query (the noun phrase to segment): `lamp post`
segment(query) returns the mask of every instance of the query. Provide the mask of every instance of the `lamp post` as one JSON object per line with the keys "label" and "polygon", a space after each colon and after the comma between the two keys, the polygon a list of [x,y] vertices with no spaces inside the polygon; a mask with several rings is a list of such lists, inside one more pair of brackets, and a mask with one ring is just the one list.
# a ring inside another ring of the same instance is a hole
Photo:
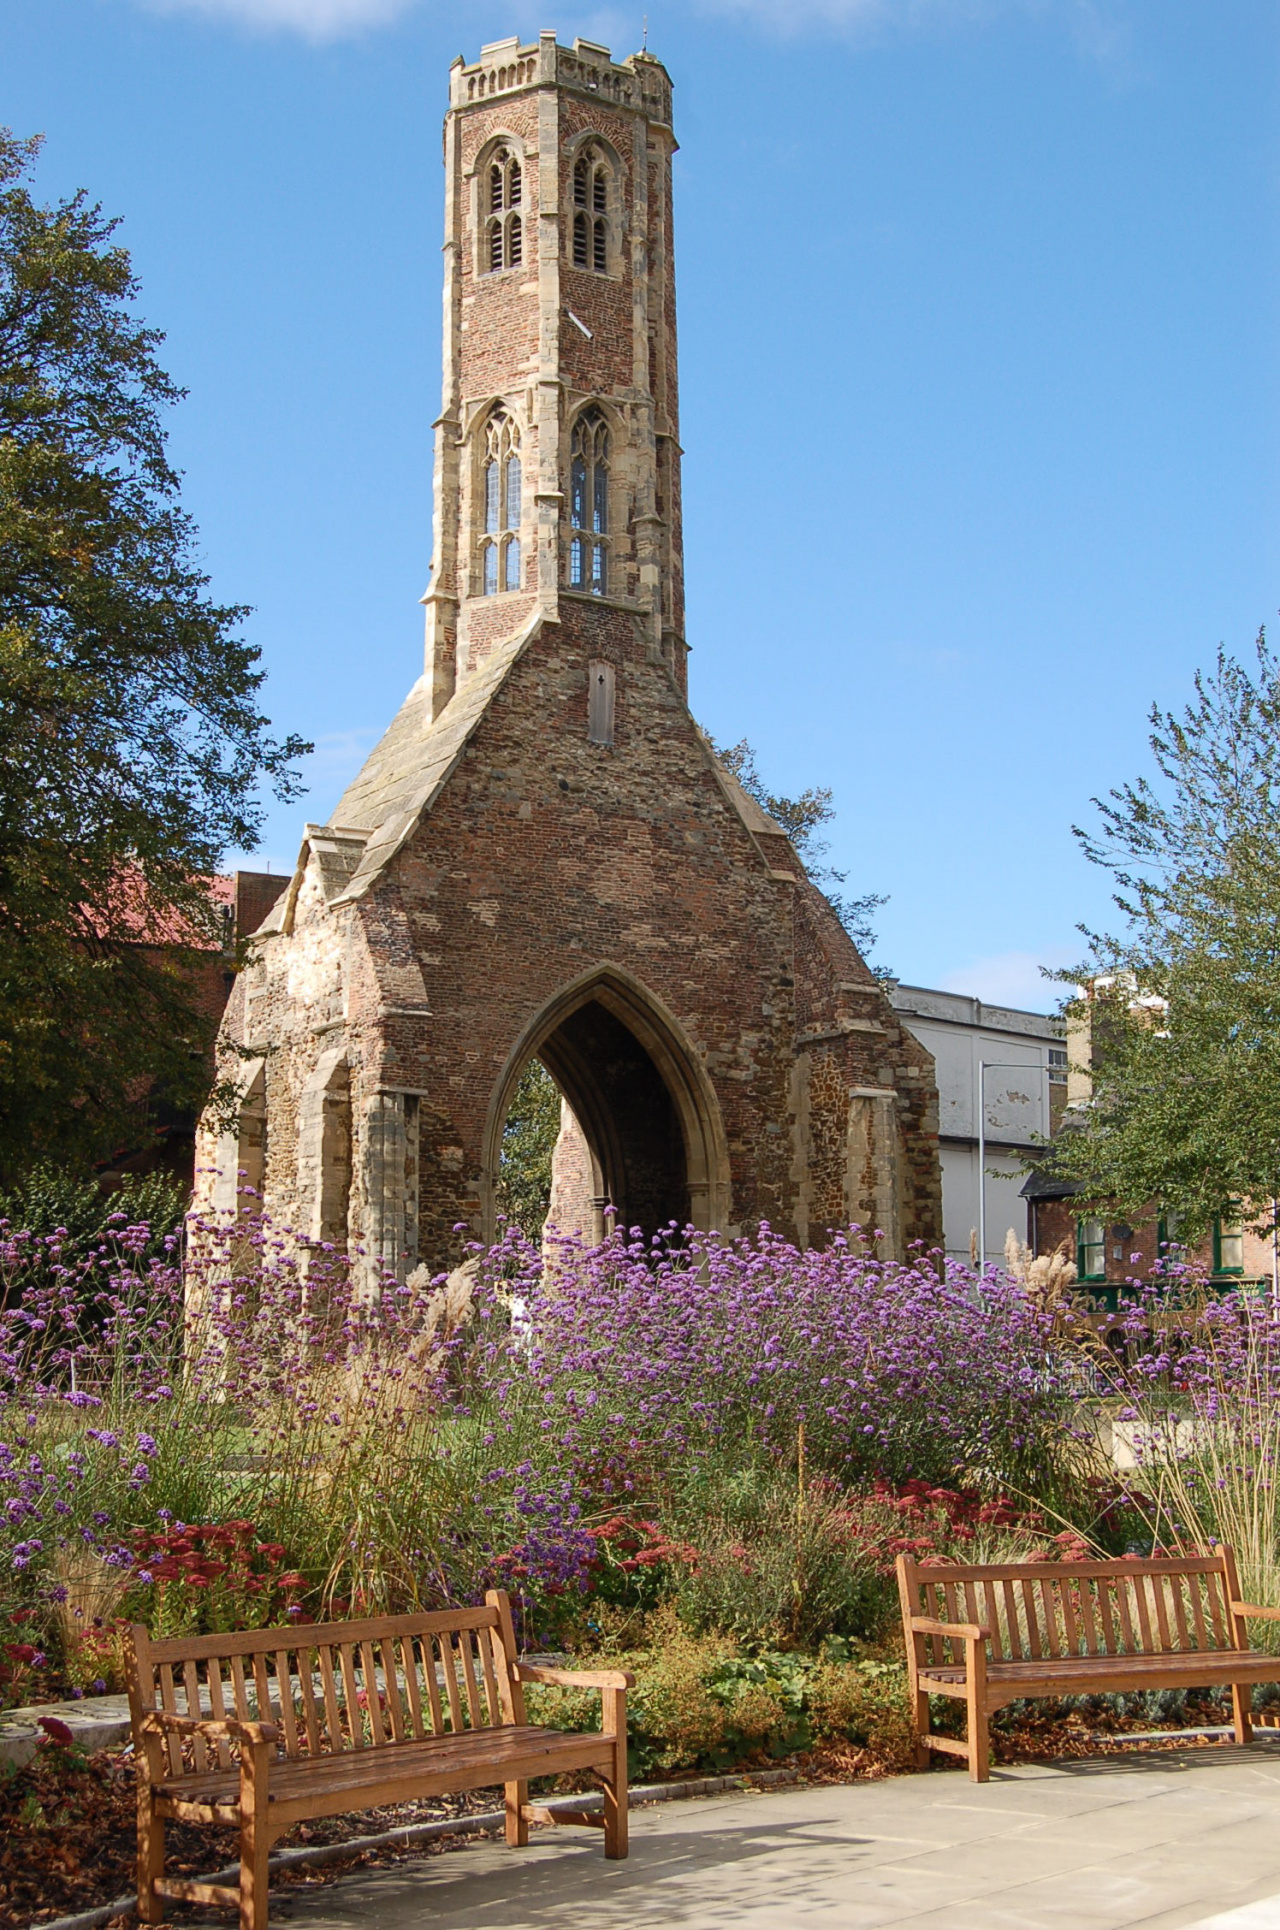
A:
{"label": "lamp post", "polygon": [[1037,1065],[1027,1062],[990,1062],[980,1059],[978,1063],[978,1191],[979,1195],[978,1262],[979,1276],[984,1271],[986,1262],[985,1156],[986,1145],[985,1126],[985,1074],[987,1070],[999,1070],[1038,1071],[1047,1077],[1050,1068],[1045,1064]]}

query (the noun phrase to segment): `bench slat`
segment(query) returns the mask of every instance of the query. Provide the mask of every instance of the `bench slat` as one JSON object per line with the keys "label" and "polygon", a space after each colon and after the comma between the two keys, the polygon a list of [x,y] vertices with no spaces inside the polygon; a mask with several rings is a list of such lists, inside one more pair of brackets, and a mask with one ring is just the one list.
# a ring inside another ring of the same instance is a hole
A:
{"label": "bench slat", "polygon": [[1226,1623],[1226,1592],[1222,1575],[1218,1574],[1207,1578],[1207,1597],[1214,1633],[1215,1646],[1227,1646]]}
{"label": "bench slat", "polygon": [[[219,1657],[211,1657],[207,1665],[206,1678],[212,1720],[221,1721],[226,1719],[227,1712],[223,1694],[222,1665]],[[219,1737],[216,1747],[219,1768],[225,1769],[229,1767],[231,1760],[230,1747],[225,1737]]]}
{"label": "bench slat", "polygon": [[372,1643],[366,1640],[359,1645],[358,1653],[371,1746],[377,1748],[383,1746],[385,1734],[373,1647]]}
{"label": "bench slat", "polygon": [[344,1699],[347,1722],[347,1746],[354,1750],[362,1750],[366,1745],[364,1718],[360,1707],[359,1690],[355,1673],[353,1645],[347,1641],[338,1644],[338,1654],[344,1692]]}
{"label": "bench slat", "polygon": [[438,1639],[438,1645],[448,1701],[452,1728],[454,1734],[461,1734],[464,1727],[460,1690],[456,1670],[453,1637],[450,1632],[443,1632]]}
{"label": "bench slat", "polygon": [[1086,1589],[1078,1588],[1072,1577],[1064,1577],[1059,1586],[1065,1639],[1065,1654],[1075,1657],[1081,1653],[1081,1638],[1075,1610],[1075,1598],[1077,1594],[1082,1598],[1087,1593]]}
{"label": "bench slat", "polygon": [[477,1729],[484,1726],[484,1721],[473,1657],[471,1633],[467,1631],[457,1639],[462,1658],[467,1704],[470,1714],[470,1726]]}

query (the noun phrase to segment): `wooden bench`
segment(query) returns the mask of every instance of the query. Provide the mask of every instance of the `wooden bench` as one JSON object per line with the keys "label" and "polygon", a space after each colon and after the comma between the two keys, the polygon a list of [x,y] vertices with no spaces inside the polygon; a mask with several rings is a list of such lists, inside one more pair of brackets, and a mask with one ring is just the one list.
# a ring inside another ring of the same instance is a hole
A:
{"label": "wooden bench", "polygon": [[[918,1767],[925,1767],[933,1750],[967,1759],[972,1780],[983,1783],[989,1776],[988,1719],[993,1712],[1016,1700],[1231,1685],[1237,1741],[1251,1740],[1251,1686],[1280,1679],[1280,1658],[1250,1648],[1247,1626],[1249,1618],[1280,1619],[1280,1610],[1242,1603],[1233,1552],[1225,1547],[1199,1558],[925,1567],[902,1555],[897,1564]],[[967,1741],[931,1733],[929,1710],[931,1694],[966,1702]]]}
{"label": "wooden bench", "polygon": [[[565,1671],[519,1661],[507,1595],[490,1590],[482,1608],[154,1641],[141,1625],[130,1631],[128,1685],[138,1772],[138,1911],[144,1923],[161,1921],[164,1898],[237,1906],[242,1930],[266,1930],[269,1845],[300,1820],[504,1784],[507,1843],[526,1845],[530,1821],[601,1825],[606,1858],[627,1855],[626,1691],[634,1679],[624,1671]],[[164,1829],[170,1819],[239,1828],[240,1888],[164,1878]],[[602,1695],[602,1731],[576,1734],[527,1724],[523,1690],[527,1682],[599,1689]],[[603,1782],[603,1811],[549,1811],[528,1801],[530,1778],[593,1770]]]}

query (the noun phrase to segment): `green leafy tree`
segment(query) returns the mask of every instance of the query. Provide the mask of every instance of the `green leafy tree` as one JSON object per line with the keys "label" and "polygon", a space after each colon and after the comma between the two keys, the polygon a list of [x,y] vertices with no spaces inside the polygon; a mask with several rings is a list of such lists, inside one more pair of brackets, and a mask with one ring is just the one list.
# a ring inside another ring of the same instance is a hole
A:
{"label": "green leafy tree", "polygon": [[537,1059],[531,1061],[517,1085],[504,1128],[500,1159],[499,1209],[519,1225],[530,1241],[539,1242],[550,1205],[553,1154],[560,1127],[561,1094],[553,1079]]}
{"label": "green leafy tree", "polygon": [[179,479],[166,454],[163,414],[182,394],[155,359],[162,337],[136,318],[137,285],[112,221],[82,193],[51,207],[37,204],[26,185],[40,145],[0,130],[0,1180],[41,1158],[96,1158],[135,1132],[146,1093],[160,1089],[172,1106],[196,1105],[206,1084],[210,1022],[197,1009],[192,954],[221,940],[221,916],[205,885],[228,848],[252,849],[260,830],[263,779],[284,799],[299,790],[292,762],[306,747],[295,737],[275,743],[258,706],[258,651],[235,634],[246,610],[213,602],[195,556],[195,529],[179,504]]}
{"label": "green leafy tree", "polygon": [[813,882],[822,890],[856,945],[865,954],[874,948],[876,935],[872,922],[875,912],[888,902],[887,897],[873,893],[851,898],[842,892],[848,876],[826,862],[831,843],[820,833],[835,817],[831,787],[809,787],[794,799],[770,792],[758,770],[753,747],[745,737],[727,749],[714,744],[716,756],[755,801],[773,818],[789,837]]}
{"label": "green leafy tree", "polygon": [[1125,927],[1118,937],[1085,931],[1093,957],[1071,977],[1090,981],[1092,999],[1069,1008],[1091,1021],[1093,1098],[1055,1143],[1053,1165],[1094,1197],[1132,1215],[1154,1206],[1178,1211],[1180,1238],[1199,1238],[1223,1207],[1246,1202],[1257,1224],[1269,1223],[1280,1180],[1280,667],[1260,634],[1252,665],[1219,651],[1213,671],[1196,675],[1193,700],[1179,715],[1153,707],[1149,742],[1156,772],[1095,801],[1101,824],[1075,832],[1089,860],[1111,871]]}

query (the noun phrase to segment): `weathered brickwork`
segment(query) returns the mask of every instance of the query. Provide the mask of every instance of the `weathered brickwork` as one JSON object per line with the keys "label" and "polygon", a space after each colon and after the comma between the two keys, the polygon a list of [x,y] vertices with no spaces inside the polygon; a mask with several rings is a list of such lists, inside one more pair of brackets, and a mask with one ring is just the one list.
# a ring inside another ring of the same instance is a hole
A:
{"label": "weathered brickwork", "polygon": [[[881,1230],[886,1251],[941,1238],[934,1074],[784,836],[716,762],[686,703],[668,78],[648,55],[614,65],[603,49],[537,44],[505,43],[453,68],[445,140],[446,201],[444,398],[435,451],[436,510],[425,673],[325,826],[307,826],[295,879],[261,929],[256,960],[237,985],[224,1026],[225,1061],[245,1095],[239,1136],[206,1134],[207,1192],[230,1210],[238,1164],[263,1186],[272,1211],[309,1239],[345,1239],[381,1267],[447,1266],[470,1234],[492,1235],[502,1123],[519,1074],[536,1053],[558,1082],[582,1134],[563,1136],[558,1198],[599,1232],[609,1207],[649,1231],[672,1219],[735,1232],[768,1222],[807,1243],[852,1220]],[[482,232],[497,193],[487,172],[502,151],[520,160],[521,265],[488,270]],[[597,410],[608,434],[600,481],[574,482],[574,428],[584,410]],[[574,527],[608,549],[606,595],[570,581]],[[520,589],[485,580],[485,544],[521,540]],[[572,265],[577,213],[603,220],[601,270]],[[486,466],[497,446],[520,451],[520,488]],[[582,207],[578,163],[600,170]]]}

